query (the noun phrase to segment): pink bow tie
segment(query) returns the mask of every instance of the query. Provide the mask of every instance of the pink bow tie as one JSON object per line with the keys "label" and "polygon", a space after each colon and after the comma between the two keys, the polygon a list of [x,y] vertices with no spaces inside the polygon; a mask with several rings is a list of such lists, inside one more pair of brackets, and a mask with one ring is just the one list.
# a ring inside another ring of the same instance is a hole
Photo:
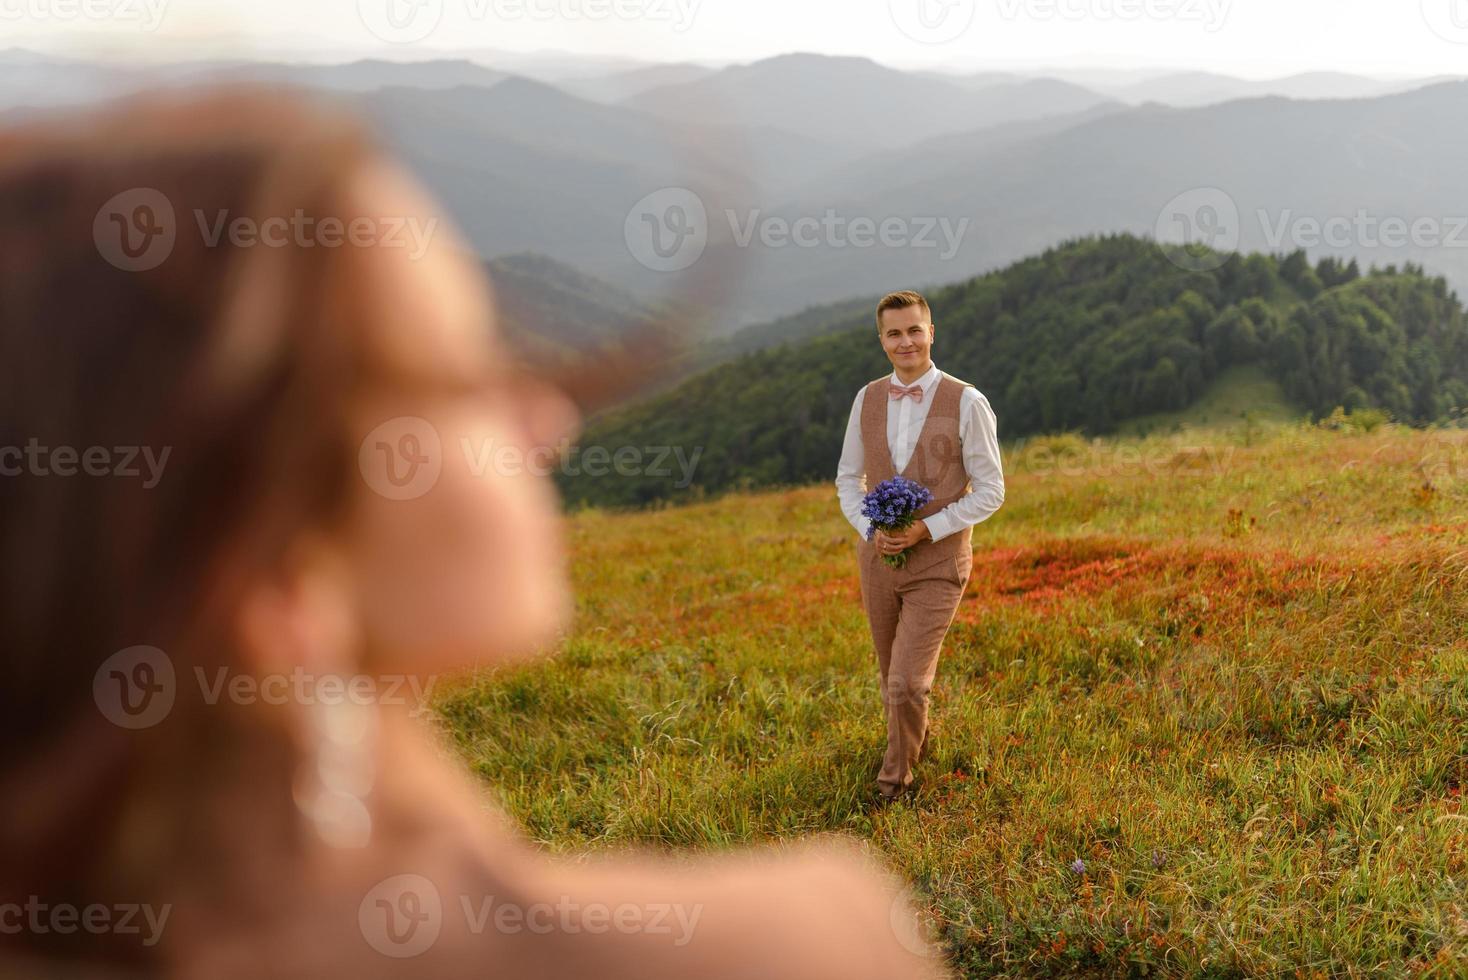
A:
{"label": "pink bow tie", "polygon": [[889,396],[891,400],[899,400],[905,396],[911,396],[916,403],[921,403],[923,400],[923,388],[919,385],[914,385],[910,387],[903,387],[895,384],[889,383]]}

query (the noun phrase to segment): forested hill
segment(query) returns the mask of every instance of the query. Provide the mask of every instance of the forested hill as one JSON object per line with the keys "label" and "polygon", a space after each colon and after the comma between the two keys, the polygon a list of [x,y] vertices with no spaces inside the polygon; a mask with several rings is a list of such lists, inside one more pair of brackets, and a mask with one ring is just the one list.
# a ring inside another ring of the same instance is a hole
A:
{"label": "forested hill", "polygon": [[[1255,364],[1277,380],[1301,413],[1323,416],[1335,408],[1381,407],[1400,421],[1428,422],[1468,406],[1468,340],[1463,309],[1445,282],[1410,264],[1366,273],[1328,258],[1313,267],[1304,254],[1234,256],[1210,271],[1192,271],[1205,264],[1136,236],[1111,235],[1074,240],[998,271],[929,293],[935,325],[934,361],[944,370],[977,385],[996,411],[1001,439],[1072,429],[1104,435],[1129,418],[1189,407],[1221,370]],[[870,312],[852,313],[850,327],[800,343],[759,350],[697,375],[665,394],[594,419],[580,438],[581,447],[676,447],[687,459],[698,453],[692,485],[706,492],[832,479],[853,396],[860,385],[889,371]],[[662,472],[560,475],[567,501],[630,506],[688,494],[678,466]]]}

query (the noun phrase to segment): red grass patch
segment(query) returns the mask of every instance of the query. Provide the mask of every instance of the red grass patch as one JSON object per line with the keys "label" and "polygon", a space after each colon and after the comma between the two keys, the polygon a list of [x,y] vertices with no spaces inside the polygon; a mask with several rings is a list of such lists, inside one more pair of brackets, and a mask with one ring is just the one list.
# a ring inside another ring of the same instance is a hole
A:
{"label": "red grass patch", "polygon": [[1144,599],[1159,606],[1186,609],[1204,619],[1215,619],[1250,607],[1279,606],[1294,598],[1361,575],[1364,579],[1380,563],[1362,556],[1318,557],[1304,558],[1276,551],[1233,550],[1179,543],[1156,545],[1141,541],[1105,538],[1073,538],[976,553],[969,588],[958,618],[973,621],[986,607],[1023,606],[1052,609],[1065,603],[1102,595],[1117,601]]}
{"label": "red grass patch", "polygon": [[1070,594],[1089,594],[1110,589],[1130,578],[1146,575],[1155,567],[1155,551],[1143,544],[1103,539],[1078,538],[1058,540],[1044,545],[995,549],[975,554],[970,580],[969,595],[996,598],[1042,600]]}
{"label": "red grass patch", "polygon": [[[1120,614],[1164,618],[1177,632],[1202,637],[1255,611],[1286,606],[1288,602],[1343,585],[1369,589],[1376,575],[1421,549],[1405,548],[1393,559],[1382,553],[1368,554],[1362,550],[1304,557],[1267,548],[1229,547],[1183,541],[1160,542],[1100,536],[1051,539],[1024,546],[985,549],[975,554],[967,591],[955,619],[971,624],[1001,609],[1025,609],[1049,612],[1104,601]],[[752,589],[715,594],[675,610],[663,628],[674,634],[760,625],[781,628],[807,624],[833,610],[861,608],[859,577],[855,562],[841,558],[804,569],[798,579],[781,581],[778,575]]]}

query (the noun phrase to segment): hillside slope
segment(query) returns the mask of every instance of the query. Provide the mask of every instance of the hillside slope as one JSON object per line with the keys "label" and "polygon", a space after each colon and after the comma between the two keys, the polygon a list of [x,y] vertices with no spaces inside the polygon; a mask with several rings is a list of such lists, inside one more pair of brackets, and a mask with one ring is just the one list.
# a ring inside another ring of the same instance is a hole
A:
{"label": "hillside slope", "polygon": [[[933,292],[936,364],[974,384],[988,397],[998,417],[1001,439],[1066,430],[1104,435],[1129,418],[1182,410],[1197,400],[1220,371],[1239,365],[1259,365],[1300,410],[1320,417],[1335,407],[1380,407],[1402,421],[1426,422],[1468,405],[1468,336],[1462,308],[1441,279],[1426,278],[1417,268],[1376,270],[1365,277],[1327,258],[1313,268],[1300,251],[1286,257],[1236,256],[1212,271],[1186,271],[1150,240],[1119,235],[1073,241],[1005,269]],[[635,505],[697,492],[808,482],[832,476],[854,394],[860,385],[889,371],[869,312],[852,313],[849,326],[809,340],[753,352],[698,375],[656,398],[609,413],[586,428],[584,446],[672,447],[700,460],[691,486],[675,486],[676,478],[653,472],[561,475],[562,489],[571,503]]]}

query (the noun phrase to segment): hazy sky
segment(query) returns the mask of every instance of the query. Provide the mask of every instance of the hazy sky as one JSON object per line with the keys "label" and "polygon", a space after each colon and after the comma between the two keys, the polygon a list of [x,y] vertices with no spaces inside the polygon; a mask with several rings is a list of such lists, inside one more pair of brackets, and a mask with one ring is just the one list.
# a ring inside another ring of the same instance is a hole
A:
{"label": "hazy sky", "polygon": [[0,47],[15,45],[69,53],[104,51],[132,56],[352,57],[369,54],[409,60],[451,51],[552,49],[654,61],[747,61],[791,50],[863,55],[891,65],[945,67],[1196,68],[1258,78],[1307,70],[1337,70],[1387,75],[1468,74],[1468,0],[0,0]]}

